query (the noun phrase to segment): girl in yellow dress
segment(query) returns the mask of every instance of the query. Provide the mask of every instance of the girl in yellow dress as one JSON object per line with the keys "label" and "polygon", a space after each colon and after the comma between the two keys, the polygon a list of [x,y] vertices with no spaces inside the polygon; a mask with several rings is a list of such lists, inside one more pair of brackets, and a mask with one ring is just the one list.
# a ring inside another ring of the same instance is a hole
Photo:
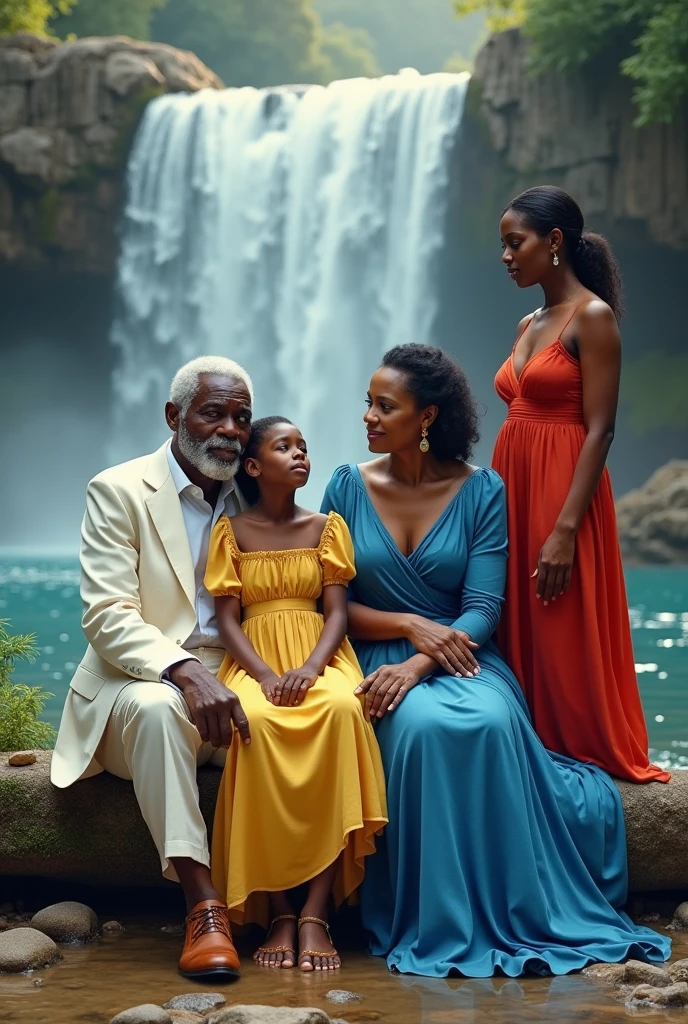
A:
{"label": "girl in yellow dress", "polygon": [[[268,938],[253,957],[260,965],[291,969],[297,961],[303,971],[336,969],[342,963],[330,939],[326,916],[331,893],[338,905],[354,892],[364,877],[364,858],[375,851],[375,836],[387,821],[383,771],[377,743],[361,699],[354,693],[363,676],[347,638],[347,585],[355,574],[353,550],[348,528],[340,515],[313,513],[295,505],[295,491],[307,482],[310,470],[305,442],[299,430],[283,417],[271,417],[255,422],[243,462],[244,480],[257,486],[259,503],[236,517],[219,519],[211,539],[205,586],[215,597],[219,633],[227,653],[218,677],[239,696],[251,728],[251,745],[242,745],[236,733],[230,747],[218,797],[212,841],[212,875],[235,923],[257,922],[270,927]],[[293,889],[309,882],[305,903],[297,909]],[[316,609],[321,597],[324,615]]]}

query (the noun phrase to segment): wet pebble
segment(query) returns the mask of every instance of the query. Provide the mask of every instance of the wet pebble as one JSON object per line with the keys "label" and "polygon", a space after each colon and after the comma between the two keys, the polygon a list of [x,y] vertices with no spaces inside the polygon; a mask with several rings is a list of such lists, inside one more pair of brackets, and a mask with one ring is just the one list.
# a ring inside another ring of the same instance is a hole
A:
{"label": "wet pebble", "polygon": [[128,1009],[116,1015],[110,1022],[110,1024],[173,1024],[172,1019],[168,1013],[159,1006],[152,1004],[143,1004]]}
{"label": "wet pebble", "polygon": [[583,975],[592,980],[601,984],[612,986],[620,985],[624,981],[625,971],[626,969],[624,964],[616,964],[598,963],[585,968],[582,971]]}
{"label": "wet pebble", "polygon": [[206,1018],[201,1013],[195,1013],[184,1010],[169,1010],[169,1014],[172,1020],[173,1024],[202,1024]]}
{"label": "wet pebble", "polygon": [[9,972],[16,973],[41,968],[62,959],[62,955],[52,939],[35,929],[20,927],[4,932],[0,936],[0,972]]}
{"label": "wet pebble", "polygon": [[679,905],[674,912],[673,919],[671,923],[668,927],[673,930],[679,930],[684,931],[688,930],[688,902],[684,902]]}
{"label": "wet pebble", "polygon": [[163,1004],[163,1009],[170,1011],[175,1010],[185,1011],[198,1014],[206,1014],[210,1011],[225,1005],[227,1001],[225,997],[218,993],[193,992],[179,995],[174,997]]}
{"label": "wet pebble", "polygon": [[126,929],[116,920],[112,920],[107,922],[103,924],[102,929],[103,934],[117,934],[122,932]]}
{"label": "wet pebble", "polygon": [[298,1008],[257,1005],[237,1005],[224,1007],[203,1019],[210,1024],[332,1024],[329,1016],[322,1010],[309,1007]]}
{"label": "wet pebble", "polygon": [[33,927],[44,933],[57,942],[66,943],[79,943],[92,940],[97,936],[98,928],[98,918],[92,909],[85,905],[77,902],[65,901],[45,908],[34,915],[31,922]]}
{"label": "wet pebble", "polygon": [[34,751],[19,751],[19,752],[12,753],[8,759],[8,765],[14,767],[30,765],[36,763],[37,757]]}
{"label": "wet pebble", "polygon": [[182,924],[172,924],[168,925],[161,926],[161,932],[172,935],[179,935],[185,933],[185,926]]}
{"label": "wet pebble", "polygon": [[637,986],[630,994],[626,1004],[631,1007],[636,1007],[640,1005],[681,1007],[688,1005],[688,983],[682,982],[663,987],[657,987],[645,984]]}
{"label": "wet pebble", "polygon": [[43,987],[44,983],[43,979],[39,978],[35,978],[34,980],[33,978],[33,983],[34,987],[39,988]]}
{"label": "wet pebble", "polygon": [[661,988],[671,985],[672,979],[667,970],[641,961],[630,960],[626,963],[622,981],[626,984],[641,985],[647,985]]}
{"label": "wet pebble", "polygon": [[346,990],[334,989],[327,992],[325,996],[326,999],[331,1002],[340,1004],[363,1001],[364,997],[362,995]]}

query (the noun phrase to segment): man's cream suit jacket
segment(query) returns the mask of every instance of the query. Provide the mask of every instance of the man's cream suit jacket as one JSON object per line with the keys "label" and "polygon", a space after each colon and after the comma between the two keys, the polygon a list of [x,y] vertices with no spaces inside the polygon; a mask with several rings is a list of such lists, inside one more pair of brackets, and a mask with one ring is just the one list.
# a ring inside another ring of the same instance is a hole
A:
{"label": "man's cream suit jacket", "polygon": [[[180,648],[196,626],[194,569],[179,497],[169,469],[166,443],[155,453],[105,470],[94,478],[87,488],[86,511],[82,526],[81,564],[82,628],[90,644],[70,684],[52,762],[51,780],[60,789],[103,770],[93,759],[118,693],[132,680],[159,682],[162,672],[180,657]],[[247,507],[237,488],[236,497],[239,508]]]}

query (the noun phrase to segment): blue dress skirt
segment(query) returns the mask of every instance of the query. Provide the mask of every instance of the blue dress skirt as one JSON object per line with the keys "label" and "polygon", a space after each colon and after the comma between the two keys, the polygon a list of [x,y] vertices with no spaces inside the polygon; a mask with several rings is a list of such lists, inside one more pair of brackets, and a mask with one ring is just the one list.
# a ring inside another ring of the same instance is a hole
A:
{"label": "blue dress skirt", "polygon": [[[670,940],[648,928],[635,926],[620,909],[627,895],[627,857],[622,807],[617,787],[601,769],[547,751],[535,734],[520,686],[490,639],[498,621],[504,591],[507,543],[504,486],[495,471],[480,468],[471,475],[410,557],[403,556],[375,510],[356,465],[339,467],[327,487],[322,509],[340,512],[350,528],[356,555],[357,575],[350,588],[350,599],[380,610],[416,614],[466,631],[481,648],[476,654],[482,672],[473,679],[437,674],[418,684],[376,727],[386,775],[389,823],[373,857],[368,858],[361,896],[362,921],[372,935],[371,952],[385,957],[391,970],[441,978],[453,972],[478,979],[502,972],[514,978],[526,972],[565,974],[597,961],[618,962],[631,958],[662,963],[670,954]],[[354,644],[365,675],[385,664],[399,663],[416,653],[406,639]]]}

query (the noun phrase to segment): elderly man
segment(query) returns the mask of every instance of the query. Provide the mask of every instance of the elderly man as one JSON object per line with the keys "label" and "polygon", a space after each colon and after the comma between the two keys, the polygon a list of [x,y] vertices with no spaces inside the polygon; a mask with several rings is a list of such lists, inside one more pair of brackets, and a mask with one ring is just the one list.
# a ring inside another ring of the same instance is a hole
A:
{"label": "elderly man", "polygon": [[165,415],[173,437],[156,452],[104,471],[89,483],[81,549],[83,628],[90,645],[71,682],[52,762],[52,783],[61,788],[105,770],[132,782],[140,809],[159,852],[164,876],[181,882],[187,902],[186,939],[178,969],[188,977],[218,976],[238,977],[240,964],[231,937],[227,909],[211,882],[207,833],[199,806],[196,765],[221,758],[236,726],[244,743],[250,743],[249,726],[237,697],[215,678],[224,655],[219,640],[212,598],[203,585],[211,529],[222,514],[235,514],[246,506],[233,480],[250,433],[253,394],[250,378],[238,364],[220,357],[200,357],[182,367],[173,380]]}

